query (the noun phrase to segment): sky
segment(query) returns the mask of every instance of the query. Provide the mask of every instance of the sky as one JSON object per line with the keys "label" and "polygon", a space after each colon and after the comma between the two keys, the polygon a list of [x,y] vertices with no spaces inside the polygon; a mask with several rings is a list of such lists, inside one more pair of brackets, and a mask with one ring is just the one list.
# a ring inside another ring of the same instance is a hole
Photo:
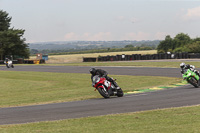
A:
{"label": "sky", "polygon": [[27,43],[58,41],[110,41],[133,40],[139,41],[144,40],[164,40],[167,34],[173,37],[180,33],[188,34],[192,38],[200,37],[200,0],[0,0],[0,10],[6,11],[12,19],[11,22],[11,27],[18,29],[25,29],[24,37]]}

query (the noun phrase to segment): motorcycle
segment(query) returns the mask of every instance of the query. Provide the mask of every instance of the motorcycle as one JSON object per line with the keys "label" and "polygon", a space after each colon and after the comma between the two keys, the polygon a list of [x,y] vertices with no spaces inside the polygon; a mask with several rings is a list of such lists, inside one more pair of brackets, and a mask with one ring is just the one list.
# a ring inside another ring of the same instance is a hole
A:
{"label": "motorcycle", "polygon": [[5,63],[7,68],[12,68],[10,67],[14,68],[14,66],[11,60],[3,62]]}
{"label": "motorcycle", "polygon": [[194,72],[189,69],[185,69],[182,75],[183,79],[185,80],[192,85],[197,88],[199,87],[199,76]]}
{"label": "motorcycle", "polygon": [[105,79],[107,78],[103,77],[98,76],[100,75],[95,75],[92,80],[92,84],[94,88],[97,88],[94,90],[98,90],[98,91],[101,95],[102,96],[105,98],[110,98],[110,96],[115,96],[122,97],[124,94],[121,88],[119,89],[118,89],[109,81]]}

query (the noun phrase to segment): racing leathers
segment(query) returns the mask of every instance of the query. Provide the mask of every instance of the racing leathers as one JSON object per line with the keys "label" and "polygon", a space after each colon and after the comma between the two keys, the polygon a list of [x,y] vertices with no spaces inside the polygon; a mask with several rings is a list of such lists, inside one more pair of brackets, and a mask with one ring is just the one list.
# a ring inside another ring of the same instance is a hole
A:
{"label": "racing leathers", "polygon": [[186,67],[181,68],[181,71],[182,75],[185,69],[189,69],[194,72],[200,77],[200,75],[199,71],[195,69],[195,66],[187,64],[187,65],[184,66]]}
{"label": "racing leathers", "polygon": [[99,75],[101,77],[105,77],[106,79],[107,80],[111,82],[111,84],[112,82],[114,86],[118,89],[120,89],[120,88],[114,80],[108,76],[107,77],[108,73],[104,70],[100,69],[95,69],[94,73],[90,73],[92,74],[91,77],[91,81],[95,75]]}

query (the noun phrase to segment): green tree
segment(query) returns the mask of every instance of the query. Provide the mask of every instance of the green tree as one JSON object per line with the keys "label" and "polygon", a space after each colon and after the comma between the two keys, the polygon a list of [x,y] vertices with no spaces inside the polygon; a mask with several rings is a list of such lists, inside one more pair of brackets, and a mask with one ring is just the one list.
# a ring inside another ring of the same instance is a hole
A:
{"label": "green tree", "polygon": [[28,58],[29,56],[29,51],[28,46],[25,42],[25,38],[23,38],[23,37],[25,30],[19,29],[10,28],[10,25],[11,17],[8,17],[9,14],[7,12],[0,10],[0,56],[1,54],[0,58],[3,59],[4,59],[6,55],[21,56]]}
{"label": "green tree", "polygon": [[127,45],[126,44],[125,48],[130,48],[135,47],[131,44]]}
{"label": "green tree", "polygon": [[174,37],[174,40],[175,48],[182,47],[183,47],[188,44],[192,41],[188,34],[180,33],[178,34]]}
{"label": "green tree", "polygon": [[178,33],[180,34],[177,34],[174,38],[173,40],[168,34],[165,39],[166,40],[161,41],[157,48],[158,52],[158,53],[169,52],[167,51],[174,52],[188,52],[189,50],[186,46],[197,40],[199,40],[198,38],[195,40],[196,39],[192,40],[189,36],[189,35],[182,33]]}
{"label": "green tree", "polygon": [[196,41],[198,42],[194,42],[192,43],[187,45],[188,51],[189,52],[196,53],[200,53],[200,41]]}
{"label": "green tree", "polygon": [[168,52],[169,49],[173,49],[172,50],[174,49],[174,44],[173,39],[169,36],[171,35],[167,35],[165,38],[165,40],[161,41],[157,48],[158,52],[160,53],[164,52]]}
{"label": "green tree", "polygon": [[0,31],[5,31],[9,29],[10,25],[11,17],[8,17],[8,13],[4,12],[5,11],[0,10]]}
{"label": "green tree", "polygon": [[192,42],[196,42],[199,41],[200,43],[200,37],[196,37],[198,38],[192,39]]}

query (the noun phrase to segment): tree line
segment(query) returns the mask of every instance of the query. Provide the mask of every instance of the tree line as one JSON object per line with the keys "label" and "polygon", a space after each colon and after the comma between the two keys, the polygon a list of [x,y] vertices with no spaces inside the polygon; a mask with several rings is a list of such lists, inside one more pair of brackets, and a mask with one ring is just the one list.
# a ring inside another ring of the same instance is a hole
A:
{"label": "tree line", "polygon": [[171,52],[176,53],[181,52],[196,53],[200,53],[200,37],[197,37],[193,39],[191,39],[189,35],[184,33],[180,33],[178,34],[173,38],[170,37],[170,35],[167,35],[165,38],[165,40],[161,41],[157,48],[158,53],[162,53]]}
{"label": "tree line", "polygon": [[28,58],[29,56],[29,51],[28,46],[25,42],[25,38],[23,38],[23,37],[25,30],[21,29],[15,29],[10,27],[11,23],[11,18],[8,13],[2,10],[0,10],[0,58],[1,60],[5,59],[6,56],[10,56],[11,55],[15,58],[19,57]]}

